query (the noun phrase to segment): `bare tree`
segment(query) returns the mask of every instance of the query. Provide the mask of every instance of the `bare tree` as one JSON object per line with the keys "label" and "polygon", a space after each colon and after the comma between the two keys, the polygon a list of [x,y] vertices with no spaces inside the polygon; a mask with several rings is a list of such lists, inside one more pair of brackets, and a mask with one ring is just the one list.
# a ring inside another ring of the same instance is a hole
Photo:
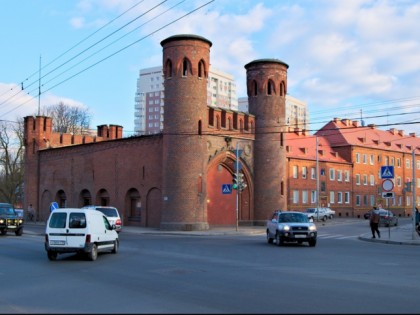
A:
{"label": "bare tree", "polygon": [[53,131],[56,132],[63,133],[82,134],[87,134],[89,131],[91,116],[88,110],[80,107],[72,106],[67,105],[62,102],[58,103],[60,104],[52,105],[43,108],[43,115],[51,117],[53,122]]}
{"label": "bare tree", "polygon": [[23,192],[24,164],[23,166],[24,158],[23,119],[21,119],[16,122],[6,121],[0,121],[0,197],[2,201],[14,204],[20,204],[23,200]]}

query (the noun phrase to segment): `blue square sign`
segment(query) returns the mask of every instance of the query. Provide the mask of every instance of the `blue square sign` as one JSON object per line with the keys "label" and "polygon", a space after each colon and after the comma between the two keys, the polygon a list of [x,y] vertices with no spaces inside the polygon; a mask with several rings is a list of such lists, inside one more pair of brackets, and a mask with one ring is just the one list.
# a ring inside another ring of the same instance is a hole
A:
{"label": "blue square sign", "polygon": [[390,179],[394,178],[394,166],[382,166],[381,169],[381,178],[384,179]]}

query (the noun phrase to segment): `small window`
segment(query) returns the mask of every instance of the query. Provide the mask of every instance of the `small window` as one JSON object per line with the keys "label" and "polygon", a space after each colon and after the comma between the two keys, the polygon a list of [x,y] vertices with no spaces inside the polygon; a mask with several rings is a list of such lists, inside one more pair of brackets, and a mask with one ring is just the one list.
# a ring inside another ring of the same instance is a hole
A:
{"label": "small window", "polygon": [[86,228],[86,218],[84,213],[70,213],[69,220],[69,228]]}

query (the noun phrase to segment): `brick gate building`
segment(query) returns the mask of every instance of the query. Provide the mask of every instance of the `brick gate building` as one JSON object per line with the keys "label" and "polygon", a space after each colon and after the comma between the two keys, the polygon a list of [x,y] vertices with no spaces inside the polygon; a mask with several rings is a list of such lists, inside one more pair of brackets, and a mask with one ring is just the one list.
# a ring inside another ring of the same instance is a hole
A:
{"label": "brick gate building", "polygon": [[[147,226],[173,230],[204,230],[213,225],[234,225],[237,221],[252,224],[265,221],[275,209],[286,208],[287,204],[285,139],[282,132],[285,127],[285,98],[287,91],[287,64],[277,59],[263,59],[252,61],[246,65],[249,114],[211,107],[207,106],[207,81],[210,62],[210,50],[212,43],[203,37],[192,35],[176,35],[162,41],[163,55],[165,118],[163,133],[155,135],[122,138],[122,127],[117,125],[100,125],[96,136],[81,136],[53,133],[51,117],[25,117],[25,207],[32,203],[36,208],[38,219],[45,220],[48,216],[51,202],[56,201],[60,207],[79,207],[90,204],[111,205],[119,209],[125,225]],[[236,191],[225,193],[222,188],[231,183],[236,161],[236,147],[242,151],[239,163],[247,185],[246,189],[240,193],[238,219],[236,212]]]}

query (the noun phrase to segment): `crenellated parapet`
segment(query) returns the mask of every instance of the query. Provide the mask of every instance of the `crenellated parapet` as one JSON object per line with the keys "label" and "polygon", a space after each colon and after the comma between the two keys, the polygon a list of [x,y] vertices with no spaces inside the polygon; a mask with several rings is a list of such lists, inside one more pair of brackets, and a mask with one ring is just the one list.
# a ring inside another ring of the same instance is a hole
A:
{"label": "crenellated parapet", "polygon": [[118,139],[121,139],[123,135],[123,127],[118,125],[101,125],[97,127],[97,135],[77,135],[69,133],[65,133],[53,132],[53,125],[51,117],[41,116],[27,116],[25,119],[25,131],[24,133],[25,145],[29,152],[35,153],[38,150],[61,147],[63,146],[83,144]]}
{"label": "crenellated parapet", "polygon": [[242,112],[238,112],[209,106],[208,109],[208,128],[214,133],[219,131],[230,135],[247,133],[246,134],[255,134],[255,116],[253,115]]}

